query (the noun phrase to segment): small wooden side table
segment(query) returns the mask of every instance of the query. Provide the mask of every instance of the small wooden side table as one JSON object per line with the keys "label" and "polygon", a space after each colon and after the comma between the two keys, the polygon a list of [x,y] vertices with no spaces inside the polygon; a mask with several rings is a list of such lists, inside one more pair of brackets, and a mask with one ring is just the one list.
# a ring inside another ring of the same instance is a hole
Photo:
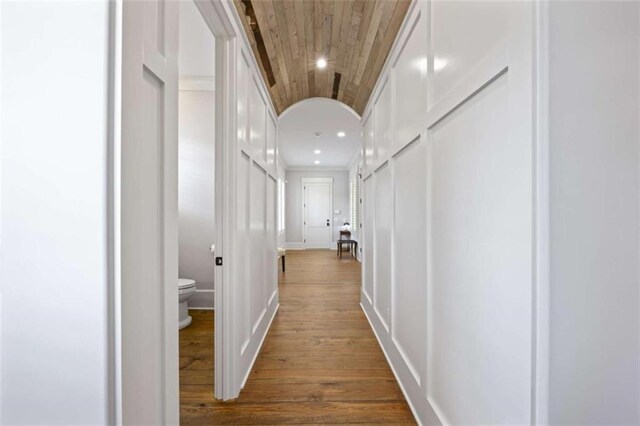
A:
{"label": "small wooden side table", "polygon": [[349,251],[354,257],[357,252],[357,247],[358,243],[356,240],[348,239],[341,239],[337,240],[337,252],[338,250],[337,256],[342,259],[343,245],[348,245],[349,247]]}

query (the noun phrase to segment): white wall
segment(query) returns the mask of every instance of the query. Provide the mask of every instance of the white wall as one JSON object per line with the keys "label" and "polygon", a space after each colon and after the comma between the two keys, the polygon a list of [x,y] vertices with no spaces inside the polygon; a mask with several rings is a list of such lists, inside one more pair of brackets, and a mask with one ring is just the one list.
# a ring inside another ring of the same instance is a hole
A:
{"label": "white wall", "polygon": [[513,2],[436,2],[414,1],[363,116],[364,138],[364,256],[362,304],[417,418],[424,424],[531,424],[533,362],[531,356],[534,337],[532,325],[533,252],[532,109],[532,4]]}
{"label": "white wall", "polygon": [[179,5],[179,50],[178,55],[179,71],[179,75],[183,84],[188,83],[195,84],[208,82],[213,85],[215,65],[215,40],[211,31],[207,26],[201,14],[192,0],[187,1],[181,1]]}
{"label": "white wall", "polygon": [[214,257],[209,248],[214,242],[214,172],[215,160],[214,156],[215,126],[215,91],[202,91],[180,90],[179,95],[179,177],[179,276],[196,280],[196,292],[189,301],[189,306],[195,308],[214,308]]}
{"label": "white wall", "polygon": [[326,171],[310,169],[308,170],[286,170],[286,242],[288,247],[295,248],[299,248],[303,246],[302,229],[302,178],[307,177],[333,177],[333,210],[340,210],[341,213],[333,216],[333,242],[339,238],[339,229],[343,226],[345,218],[348,222],[350,216],[349,203],[349,176],[348,171]]}
{"label": "white wall", "polygon": [[113,424],[109,399],[109,355],[108,197],[108,38],[109,18],[108,1],[86,2],[1,2],[1,128],[0,297],[0,387],[0,424]]}
{"label": "white wall", "polygon": [[640,407],[639,239],[640,152],[638,128],[640,116],[638,86],[640,52],[639,7],[637,2],[551,2],[549,12],[549,123],[551,170],[551,258],[550,423],[555,424],[640,424]]}

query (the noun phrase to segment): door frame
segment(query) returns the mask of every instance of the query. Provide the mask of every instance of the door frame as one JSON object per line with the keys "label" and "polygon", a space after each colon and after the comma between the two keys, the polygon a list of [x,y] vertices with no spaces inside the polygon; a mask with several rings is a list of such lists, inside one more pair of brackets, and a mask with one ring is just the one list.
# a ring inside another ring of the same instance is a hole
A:
{"label": "door frame", "polygon": [[[302,200],[301,204],[302,212],[302,220],[301,220],[303,244],[305,248],[333,248],[333,221],[334,217],[333,204],[333,177],[302,177],[301,180],[302,186]],[[330,210],[331,214],[330,216],[331,240],[326,245],[318,244],[311,244],[307,242],[305,214],[306,214],[305,191],[306,191],[305,184],[310,183],[330,183]]]}
{"label": "door frame", "polygon": [[[215,256],[230,261],[232,257],[227,242],[231,240],[228,227],[223,226],[229,216],[229,208],[235,201],[229,190],[225,172],[231,162],[228,156],[232,150],[228,147],[235,132],[231,130],[235,124],[234,115],[229,113],[235,109],[235,94],[229,89],[234,70],[230,66],[233,60],[234,34],[232,23],[221,2],[192,0],[201,14],[215,39],[215,115],[214,206],[215,228],[214,234]],[[224,349],[230,347],[233,343],[228,341],[233,335],[231,328],[232,323],[231,310],[224,310],[225,306],[232,306],[225,284],[231,279],[228,265],[217,265],[217,258],[214,270],[214,311],[216,320],[214,324],[214,396],[219,399],[229,399],[229,388],[233,374],[233,368],[226,364],[234,359]]]}
{"label": "door frame", "polygon": [[[216,50],[215,145],[215,245],[216,255],[225,258],[224,266],[215,267],[215,350],[215,385],[213,390],[216,398],[226,400],[235,397],[236,386],[234,382],[233,325],[231,306],[232,296],[228,286],[233,280],[233,244],[231,230],[223,225],[234,215],[235,202],[233,173],[228,173],[228,169],[234,165],[233,158],[235,142],[235,75],[236,46],[239,38],[246,37],[239,29],[233,4],[229,1],[209,0],[193,0],[215,39]],[[123,355],[127,349],[123,346],[122,333],[136,319],[123,316],[122,272],[121,267],[123,259],[121,237],[123,220],[127,219],[126,212],[122,211],[122,189],[127,183],[121,175],[123,161],[121,117],[122,111],[123,40],[124,0],[116,0],[110,4],[109,38],[110,42],[110,139],[108,168],[109,180],[109,252],[110,274],[109,307],[109,417],[114,424],[123,424],[124,391],[123,386]],[[166,348],[165,368],[162,373],[163,417],[170,424],[179,423],[179,380],[174,379],[179,374],[177,325],[164,321],[164,339],[172,345]],[[165,290],[166,305],[173,303],[177,313],[178,289],[175,285]],[[167,241],[174,239],[171,227],[163,226],[163,238]],[[177,157],[173,166],[165,162],[162,174],[167,175],[177,163]],[[176,199],[175,206],[164,205],[177,218],[178,208]],[[177,139],[169,143],[177,148]],[[176,235],[175,244],[176,248],[178,243]],[[175,297],[175,303],[169,301]]]}
{"label": "door frame", "polygon": [[[251,49],[251,45],[243,26],[247,24],[238,13],[233,0],[193,0],[204,18],[216,40],[216,136],[215,153],[216,159],[215,182],[215,212],[216,218],[215,255],[222,258],[223,264],[215,267],[215,397],[224,400],[237,398],[244,382],[241,372],[239,339],[236,328],[236,319],[238,312],[233,310],[239,293],[234,284],[238,282],[236,274],[244,265],[245,259],[238,253],[237,222],[238,149],[240,142],[238,138],[237,106],[238,102],[237,89],[238,85],[237,76],[239,58],[243,56],[256,73],[255,80],[268,105],[267,110],[276,111],[268,95],[268,86],[259,72],[260,67]],[[259,166],[268,171],[265,162]]]}

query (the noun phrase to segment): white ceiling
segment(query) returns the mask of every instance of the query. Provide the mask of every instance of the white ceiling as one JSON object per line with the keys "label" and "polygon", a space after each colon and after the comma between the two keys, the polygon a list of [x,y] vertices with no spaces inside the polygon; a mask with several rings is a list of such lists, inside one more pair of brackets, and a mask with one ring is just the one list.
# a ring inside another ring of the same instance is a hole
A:
{"label": "white ceiling", "polygon": [[[295,167],[330,168],[346,168],[360,150],[362,145],[362,130],[359,116],[348,107],[338,101],[326,98],[310,98],[296,104],[284,111],[280,117],[278,132],[279,149],[281,157],[289,168]],[[341,131],[346,132],[345,137],[341,138],[336,135]],[[322,132],[319,137],[314,136],[314,132]],[[321,150],[321,154],[313,154],[316,149]],[[320,160],[320,165],[314,164],[314,160]]]}
{"label": "white ceiling", "polygon": [[188,78],[208,78],[212,79],[215,71],[215,39],[195,5],[194,1],[180,1],[179,37],[179,75],[181,79]]}

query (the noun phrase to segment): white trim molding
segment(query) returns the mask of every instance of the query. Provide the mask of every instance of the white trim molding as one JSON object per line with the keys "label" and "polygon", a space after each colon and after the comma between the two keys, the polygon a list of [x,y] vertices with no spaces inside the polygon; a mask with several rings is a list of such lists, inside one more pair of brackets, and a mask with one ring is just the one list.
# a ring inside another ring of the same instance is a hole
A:
{"label": "white trim molding", "polygon": [[215,310],[215,289],[196,289],[195,294],[189,299],[188,304],[188,309],[196,309]]}
{"label": "white trim molding", "polygon": [[535,78],[535,124],[534,128],[535,170],[535,189],[534,216],[536,220],[535,227],[535,255],[532,318],[534,331],[532,346],[532,392],[531,396],[532,412],[532,424],[549,425],[549,411],[550,337],[550,173],[549,140],[549,2],[544,1],[535,3]]}
{"label": "white trim molding", "polygon": [[288,250],[305,250],[305,246],[303,242],[285,242],[285,249]]}

